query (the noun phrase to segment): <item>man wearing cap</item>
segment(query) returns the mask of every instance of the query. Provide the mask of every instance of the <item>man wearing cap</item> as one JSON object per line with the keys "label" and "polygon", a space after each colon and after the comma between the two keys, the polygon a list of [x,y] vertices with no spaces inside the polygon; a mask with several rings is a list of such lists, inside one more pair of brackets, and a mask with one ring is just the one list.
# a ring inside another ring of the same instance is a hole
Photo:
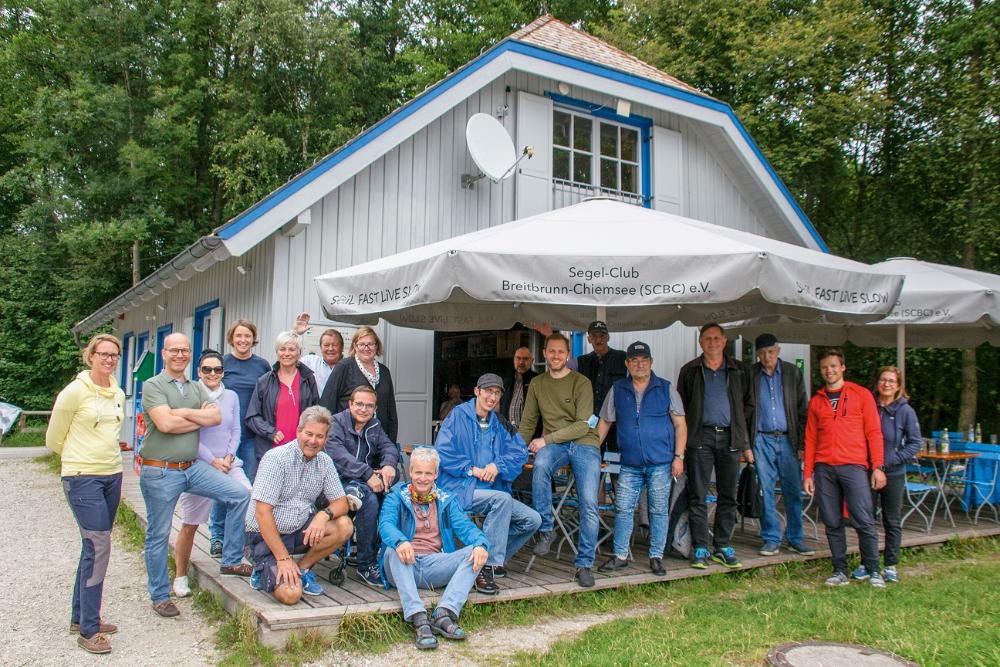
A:
{"label": "man wearing cap", "polygon": [[478,592],[490,595],[500,593],[494,578],[506,575],[503,567],[536,531],[541,523],[541,518],[535,510],[513,499],[511,492],[512,481],[520,474],[528,456],[525,442],[517,432],[508,430],[494,411],[505,389],[501,378],[492,372],[480,376],[474,391],[474,398],[454,408],[442,424],[435,440],[435,447],[440,458],[440,485],[457,497],[464,511],[484,516],[483,531],[492,546],[488,560],[477,576],[475,585]]}
{"label": "man wearing cap", "polygon": [[[593,394],[590,380],[567,366],[570,356],[568,339],[561,333],[555,332],[546,336],[544,353],[548,368],[547,372],[536,377],[530,384],[519,431],[523,440],[530,440],[528,448],[535,456],[532,474],[532,502],[542,521],[533,552],[537,557],[548,554],[555,539],[552,500],[552,477],[555,472],[569,464],[572,468],[575,487],[579,501],[580,525],[575,563],[577,583],[586,588],[595,585],[592,569],[595,555],[599,525],[597,505],[601,471],[601,457],[596,429],[597,421],[593,414]],[[542,424],[544,436],[531,438],[539,420]]]}
{"label": "man wearing cap", "polygon": [[[593,392],[593,404],[596,410],[602,406],[612,385],[626,376],[625,352],[610,348],[609,343],[609,331],[605,322],[599,320],[589,323],[587,338],[594,351],[577,358],[577,370],[591,381]],[[613,427],[605,441],[606,446],[613,450],[615,449],[616,435]]]}
{"label": "man wearing cap", "polygon": [[662,561],[666,543],[672,480],[683,472],[687,430],[682,401],[670,382],[653,374],[651,351],[647,344],[637,341],[630,344],[626,352],[626,361],[629,377],[618,380],[612,386],[601,409],[598,433],[602,441],[620,414],[623,418],[617,435],[621,464],[617,487],[614,544],[614,556],[601,566],[600,572],[612,572],[627,568],[634,514],[643,488],[647,490],[650,521],[649,565],[652,573],[658,577],[666,574]]}
{"label": "man wearing cap", "polygon": [[755,417],[749,425],[750,433],[759,480],[764,493],[760,533],[763,543],[759,553],[766,556],[777,555],[782,541],[781,524],[777,508],[775,488],[779,478],[785,507],[786,523],[784,536],[790,550],[803,555],[811,555],[815,552],[804,544],[802,513],[801,464],[807,415],[807,397],[803,375],[796,365],[779,359],[780,347],[775,335],[766,332],[756,338],[754,344],[758,361],[752,367],[750,386],[756,408]]}
{"label": "man wearing cap", "polygon": [[[730,568],[742,567],[730,542],[737,516],[737,490],[741,453],[745,453],[749,462],[754,462],[747,426],[753,415],[753,399],[744,365],[725,354],[727,340],[723,328],[716,322],[701,327],[699,339],[703,354],[683,366],[679,372],[677,390],[683,400],[688,431],[687,438],[688,493],[690,502],[689,521],[694,551],[691,566],[700,569],[706,568],[711,560]],[[714,550],[711,554],[708,549],[709,536],[706,498],[714,469],[716,481],[717,504],[713,532]]]}

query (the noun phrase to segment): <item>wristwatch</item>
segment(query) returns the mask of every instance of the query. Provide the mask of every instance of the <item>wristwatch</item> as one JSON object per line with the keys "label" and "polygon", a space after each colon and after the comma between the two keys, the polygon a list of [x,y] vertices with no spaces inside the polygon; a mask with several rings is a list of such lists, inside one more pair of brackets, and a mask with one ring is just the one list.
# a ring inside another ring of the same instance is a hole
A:
{"label": "wristwatch", "polygon": [[334,518],[333,512],[327,507],[326,508],[322,508],[320,511],[324,513],[328,516],[328,519],[333,520]]}
{"label": "wristwatch", "polygon": [[678,454],[675,454],[675,457],[673,457],[677,459],[684,460],[685,459],[685,455],[682,453]]}

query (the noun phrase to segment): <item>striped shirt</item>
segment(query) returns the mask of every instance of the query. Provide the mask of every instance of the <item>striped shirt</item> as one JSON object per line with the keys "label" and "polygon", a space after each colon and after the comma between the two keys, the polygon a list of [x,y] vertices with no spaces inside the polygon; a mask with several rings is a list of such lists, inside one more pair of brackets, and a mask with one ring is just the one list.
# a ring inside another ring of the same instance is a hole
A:
{"label": "striped shirt", "polygon": [[256,517],[256,501],[272,505],[274,519],[279,533],[288,534],[300,529],[311,514],[317,498],[322,492],[330,502],[344,496],[342,485],[331,458],[322,451],[311,459],[306,459],[295,439],[286,444],[269,450],[260,461],[253,487],[252,498],[245,520],[247,532],[261,532]]}

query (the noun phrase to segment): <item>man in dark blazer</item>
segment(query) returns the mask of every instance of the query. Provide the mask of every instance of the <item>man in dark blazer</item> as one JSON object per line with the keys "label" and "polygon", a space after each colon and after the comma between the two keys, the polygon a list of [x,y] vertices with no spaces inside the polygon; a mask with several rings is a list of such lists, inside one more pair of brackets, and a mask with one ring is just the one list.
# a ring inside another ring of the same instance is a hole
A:
{"label": "man in dark blazer", "polygon": [[512,424],[515,429],[518,427],[523,411],[525,399],[530,381],[538,374],[532,368],[534,359],[531,350],[526,347],[520,347],[515,351],[513,360],[514,368],[514,373],[506,379],[500,405],[500,414]]}
{"label": "man in dark blazer", "polygon": [[775,490],[779,477],[785,509],[786,524],[784,537],[790,550],[803,555],[813,555],[813,550],[804,544],[802,513],[801,465],[808,402],[803,375],[796,365],[779,359],[780,349],[776,335],[765,333],[757,337],[754,344],[758,362],[753,364],[749,382],[756,409],[748,427],[761,486],[764,490],[764,513],[760,522],[760,533],[763,543],[760,554],[765,556],[776,555],[782,542],[782,529],[777,507]]}

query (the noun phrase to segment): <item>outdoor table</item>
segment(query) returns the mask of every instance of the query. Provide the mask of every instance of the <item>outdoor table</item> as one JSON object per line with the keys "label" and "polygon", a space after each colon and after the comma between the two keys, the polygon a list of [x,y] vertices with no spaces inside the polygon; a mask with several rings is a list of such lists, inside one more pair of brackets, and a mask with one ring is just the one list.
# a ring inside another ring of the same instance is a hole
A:
{"label": "outdoor table", "polygon": [[[979,453],[969,452],[958,452],[952,451],[946,454],[940,453],[917,452],[916,458],[931,463],[935,474],[935,485],[939,492],[932,509],[930,522],[932,526],[939,504],[943,503],[944,511],[949,520],[951,527],[956,527],[950,508],[950,500],[946,497],[950,472],[958,466],[978,457]],[[964,491],[964,475],[963,477],[963,493]],[[955,497],[959,497],[956,492]]]}

